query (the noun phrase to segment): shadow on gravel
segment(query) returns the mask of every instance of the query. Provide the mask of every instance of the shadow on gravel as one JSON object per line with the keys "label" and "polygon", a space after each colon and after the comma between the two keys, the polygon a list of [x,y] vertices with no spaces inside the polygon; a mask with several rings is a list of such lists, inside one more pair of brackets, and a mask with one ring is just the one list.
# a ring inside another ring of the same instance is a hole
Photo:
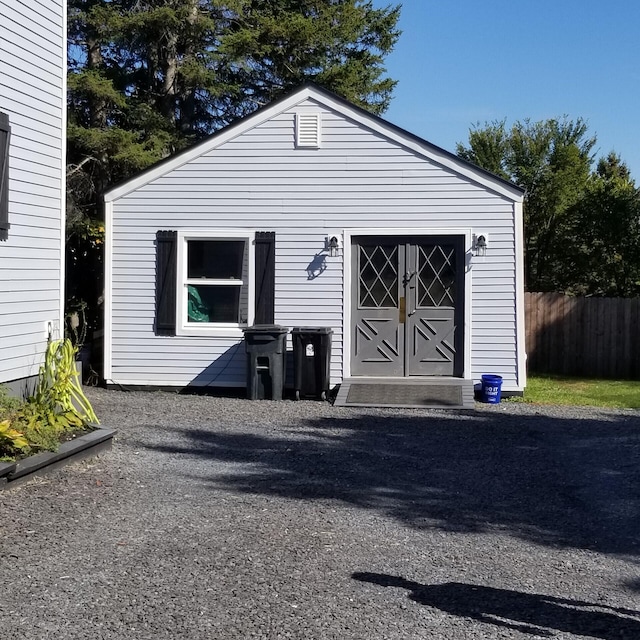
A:
{"label": "shadow on gravel", "polygon": [[394,587],[410,590],[408,597],[415,602],[438,609],[446,613],[538,636],[555,636],[557,631],[609,640],[624,638],[640,638],[640,612],[621,608],[539,594],[535,594],[455,582],[441,584],[427,585],[407,580],[401,577],[372,573],[353,573],[352,578],[386,587]]}
{"label": "shadow on gravel", "polygon": [[204,478],[215,486],[232,492],[272,495],[301,500],[336,500],[396,518],[409,526],[460,532],[504,531],[541,544],[582,548],[611,553],[640,554],[640,420],[637,416],[607,415],[601,420],[554,419],[540,415],[513,415],[496,413],[408,415],[353,415],[346,417],[325,418],[251,432],[177,428],[176,446],[159,446],[154,449],[235,464],[227,470]]}
{"label": "shadow on gravel", "polygon": [[640,592],[640,578],[633,580],[627,582],[626,584],[627,588]]}

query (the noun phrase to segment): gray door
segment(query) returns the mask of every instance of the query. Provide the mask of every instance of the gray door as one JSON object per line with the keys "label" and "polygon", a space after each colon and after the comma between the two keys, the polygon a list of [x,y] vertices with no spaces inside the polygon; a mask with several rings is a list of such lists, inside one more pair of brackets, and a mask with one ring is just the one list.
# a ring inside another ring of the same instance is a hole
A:
{"label": "gray door", "polygon": [[462,236],[394,238],[366,237],[354,239],[352,256],[353,308],[352,375],[391,377],[422,375],[461,376],[463,371],[462,347],[464,262],[464,246]]}

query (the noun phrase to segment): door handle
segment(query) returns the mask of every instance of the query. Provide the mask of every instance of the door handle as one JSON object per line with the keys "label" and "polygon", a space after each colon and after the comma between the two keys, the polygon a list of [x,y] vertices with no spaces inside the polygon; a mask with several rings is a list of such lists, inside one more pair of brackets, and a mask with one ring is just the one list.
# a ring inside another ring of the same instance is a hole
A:
{"label": "door handle", "polygon": [[414,276],[416,275],[416,274],[415,270],[414,272],[406,272],[403,277],[403,285],[406,287]]}
{"label": "door handle", "polygon": [[406,299],[403,295],[399,300],[399,323],[405,323],[406,321]]}

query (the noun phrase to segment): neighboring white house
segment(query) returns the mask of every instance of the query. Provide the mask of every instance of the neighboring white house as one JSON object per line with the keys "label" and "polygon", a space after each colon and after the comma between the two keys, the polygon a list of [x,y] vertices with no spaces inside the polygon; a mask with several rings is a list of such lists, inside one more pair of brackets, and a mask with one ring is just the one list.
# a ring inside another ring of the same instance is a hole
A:
{"label": "neighboring white house", "polygon": [[290,327],[330,327],[333,331],[331,385],[356,376],[408,378],[437,375],[477,381],[484,372],[504,376],[503,391],[521,391],[525,384],[525,368],[522,191],[518,188],[316,86],[309,84],[109,191],[106,196],[105,380],[122,385],[244,387],[246,358],[242,344],[243,326],[271,322]]}
{"label": "neighboring white house", "polygon": [[63,316],[65,175],[66,79],[66,0],[0,0],[0,381],[18,393],[24,390],[26,381],[37,374],[45,352],[48,336],[59,337]]}

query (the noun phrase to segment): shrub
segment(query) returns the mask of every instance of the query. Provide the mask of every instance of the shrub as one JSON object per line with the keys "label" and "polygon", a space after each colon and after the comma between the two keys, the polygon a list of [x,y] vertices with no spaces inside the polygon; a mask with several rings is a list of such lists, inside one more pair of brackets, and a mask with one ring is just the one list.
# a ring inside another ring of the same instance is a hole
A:
{"label": "shrub", "polygon": [[89,423],[98,423],[97,418],[79,383],[75,363],[76,350],[69,339],[49,342],[44,362],[40,369],[35,393],[24,401],[8,397],[5,391],[0,396],[0,418],[3,429],[0,433],[0,456],[9,457],[26,454],[33,450],[57,450],[64,435],[81,429]]}
{"label": "shrub", "polygon": [[1,420],[13,414],[19,408],[22,403],[23,402],[19,399],[8,395],[6,388],[2,385],[0,385],[0,420]]}
{"label": "shrub", "polygon": [[11,420],[7,419],[0,422],[0,460],[7,459],[11,459],[23,452],[29,450],[29,443],[22,433],[13,428]]}

